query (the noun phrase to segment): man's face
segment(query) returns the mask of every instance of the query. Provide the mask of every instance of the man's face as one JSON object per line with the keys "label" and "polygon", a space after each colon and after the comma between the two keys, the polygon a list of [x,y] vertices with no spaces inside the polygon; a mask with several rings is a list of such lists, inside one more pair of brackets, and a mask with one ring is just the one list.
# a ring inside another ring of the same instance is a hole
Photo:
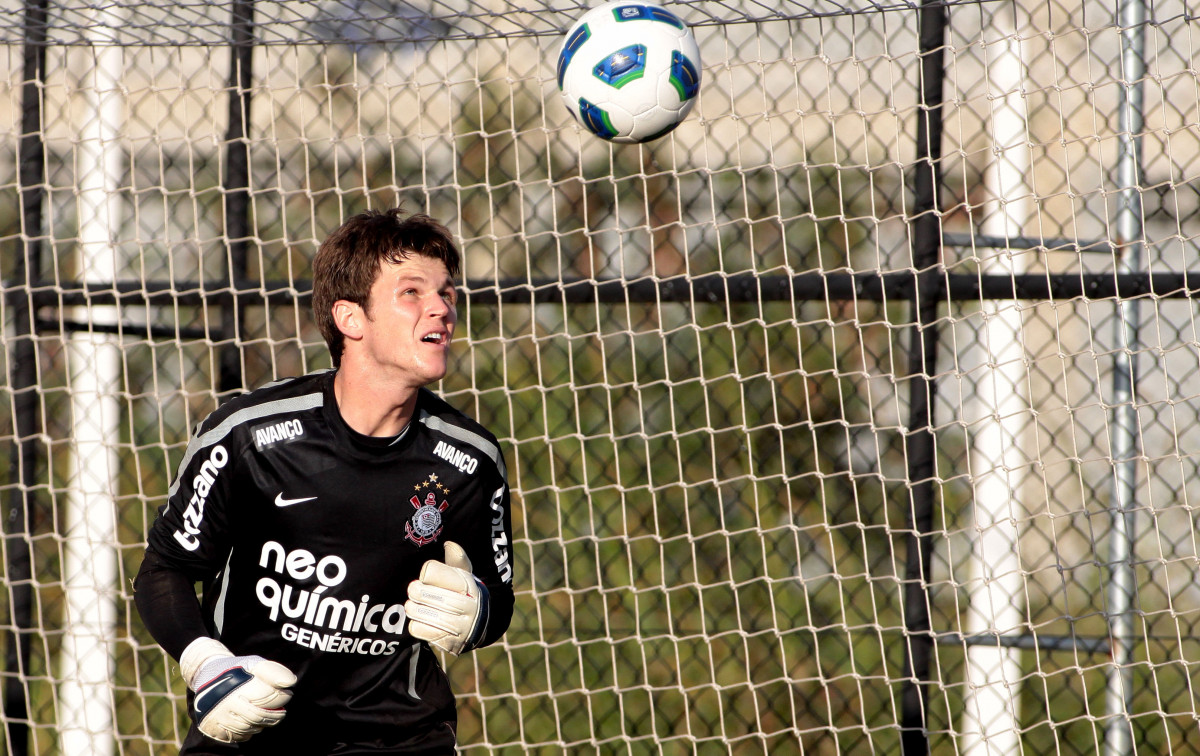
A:
{"label": "man's face", "polygon": [[367,368],[377,372],[379,378],[412,387],[421,387],[442,379],[447,371],[449,345],[457,319],[455,307],[457,296],[453,281],[444,263],[434,258],[412,255],[398,263],[382,262],[380,275],[372,286],[363,330],[362,351]]}

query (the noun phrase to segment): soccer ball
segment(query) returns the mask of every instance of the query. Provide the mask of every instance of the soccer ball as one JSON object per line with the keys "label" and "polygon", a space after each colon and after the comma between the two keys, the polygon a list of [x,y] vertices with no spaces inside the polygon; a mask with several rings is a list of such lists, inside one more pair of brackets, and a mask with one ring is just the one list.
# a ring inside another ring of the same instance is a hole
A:
{"label": "soccer ball", "polygon": [[590,132],[606,140],[623,144],[653,141],[674,129],[692,109],[699,91],[701,64],[699,49],[691,30],[676,15],[654,4],[618,0],[590,9],[571,26],[564,40],[557,64],[557,83],[569,112]]}

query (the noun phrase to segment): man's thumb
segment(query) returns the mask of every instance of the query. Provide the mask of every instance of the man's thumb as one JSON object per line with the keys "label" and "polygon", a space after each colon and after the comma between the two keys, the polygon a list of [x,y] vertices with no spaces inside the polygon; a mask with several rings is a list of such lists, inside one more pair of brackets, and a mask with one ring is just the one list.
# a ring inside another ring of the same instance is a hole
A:
{"label": "man's thumb", "polygon": [[473,574],[472,565],[470,560],[463,549],[457,543],[450,541],[446,541],[444,546],[445,550],[445,564],[465,571],[469,573]]}

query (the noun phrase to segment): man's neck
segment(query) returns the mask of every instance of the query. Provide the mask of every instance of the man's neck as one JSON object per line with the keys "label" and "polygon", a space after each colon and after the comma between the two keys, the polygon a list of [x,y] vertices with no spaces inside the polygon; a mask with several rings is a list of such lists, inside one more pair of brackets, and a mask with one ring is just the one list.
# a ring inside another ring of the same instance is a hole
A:
{"label": "man's neck", "polygon": [[334,393],[339,411],[344,421],[355,431],[366,436],[385,437],[398,435],[410,422],[414,413],[419,389],[410,387],[383,386],[362,371],[348,370],[343,366],[334,376]]}

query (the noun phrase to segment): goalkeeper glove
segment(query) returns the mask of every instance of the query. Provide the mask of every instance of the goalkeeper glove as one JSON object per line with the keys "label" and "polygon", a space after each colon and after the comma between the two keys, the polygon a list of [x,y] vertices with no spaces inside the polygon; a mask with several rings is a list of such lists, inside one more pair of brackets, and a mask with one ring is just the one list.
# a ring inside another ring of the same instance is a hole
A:
{"label": "goalkeeper glove", "polygon": [[265,728],[276,724],[285,717],[284,707],[293,696],[289,689],[298,679],[284,666],[256,655],[236,656],[225,646],[213,638],[201,637],[192,642],[180,657],[181,672],[187,685],[195,694],[192,713],[201,732],[212,739],[225,743],[245,741]]}
{"label": "goalkeeper glove", "polygon": [[472,572],[471,562],[462,548],[454,542],[445,542],[445,562],[429,561],[423,565],[419,579],[410,583],[405,611],[409,619],[409,633],[415,637],[428,642],[453,655],[458,655],[475,647],[481,640],[486,630],[489,611],[489,598],[487,588]]}

